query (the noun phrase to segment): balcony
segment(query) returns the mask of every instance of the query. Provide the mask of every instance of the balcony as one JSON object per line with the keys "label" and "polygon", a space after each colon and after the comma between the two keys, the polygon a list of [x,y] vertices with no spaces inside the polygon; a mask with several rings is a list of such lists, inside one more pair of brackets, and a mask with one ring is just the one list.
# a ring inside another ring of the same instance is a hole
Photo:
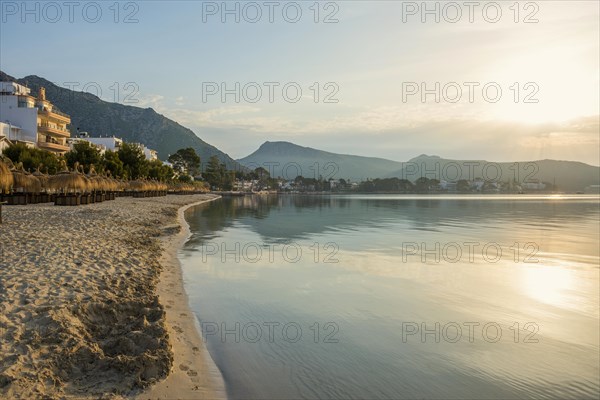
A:
{"label": "balcony", "polygon": [[38,141],[37,143],[40,148],[52,151],[59,152],[66,152],[70,150],[69,146],[64,145],[56,143],[49,142],[43,141]]}
{"label": "balcony", "polygon": [[52,127],[46,124],[41,124],[43,125],[38,125],[38,131],[41,133],[47,133],[57,135],[64,137],[70,137],[70,132],[68,131],[69,130]]}
{"label": "balcony", "polygon": [[49,118],[52,118],[68,124],[71,122],[70,116],[61,112],[57,110],[49,111],[46,109],[38,109],[38,113]]}

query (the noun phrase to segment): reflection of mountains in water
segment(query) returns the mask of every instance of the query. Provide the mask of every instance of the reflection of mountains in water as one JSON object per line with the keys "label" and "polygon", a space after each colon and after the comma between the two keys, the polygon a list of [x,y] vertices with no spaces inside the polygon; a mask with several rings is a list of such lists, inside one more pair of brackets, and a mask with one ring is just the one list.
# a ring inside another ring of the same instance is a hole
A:
{"label": "reflection of mountains in water", "polygon": [[437,231],[441,226],[448,230],[452,227],[486,225],[493,220],[514,224],[544,228],[569,220],[574,223],[578,220],[592,217],[598,220],[599,210],[598,198],[580,199],[534,199],[525,197],[511,198],[459,198],[398,196],[324,196],[281,195],[277,196],[248,196],[237,198],[225,198],[189,210],[186,215],[193,233],[189,245],[218,237],[218,232],[235,225],[242,225],[257,233],[268,243],[306,238],[325,232],[352,230],[357,231],[396,225],[403,222],[411,229]]}

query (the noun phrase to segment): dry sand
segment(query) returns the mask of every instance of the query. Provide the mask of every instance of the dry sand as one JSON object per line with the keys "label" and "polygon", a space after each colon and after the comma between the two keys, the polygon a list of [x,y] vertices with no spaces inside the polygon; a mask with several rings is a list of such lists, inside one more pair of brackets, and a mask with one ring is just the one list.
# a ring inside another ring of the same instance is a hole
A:
{"label": "dry sand", "polygon": [[0,398],[67,398],[212,399],[225,397],[221,376],[211,360],[196,327],[195,317],[189,309],[176,252],[188,236],[187,225],[183,220],[183,206],[216,199],[211,194],[140,199],[124,198],[88,206],[65,208],[48,205],[4,207],[4,222],[0,227]]}

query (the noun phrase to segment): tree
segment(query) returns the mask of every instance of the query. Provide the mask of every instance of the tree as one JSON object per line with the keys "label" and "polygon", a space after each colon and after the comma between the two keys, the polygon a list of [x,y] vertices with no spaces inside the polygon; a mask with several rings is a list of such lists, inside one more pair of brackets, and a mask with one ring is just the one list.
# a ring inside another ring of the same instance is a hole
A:
{"label": "tree", "polygon": [[169,156],[168,161],[173,164],[174,168],[181,173],[187,173],[192,176],[196,176],[200,175],[200,168],[201,160],[194,149],[190,147],[191,148],[179,149],[176,153]]}
{"label": "tree", "polygon": [[270,173],[264,168],[263,167],[259,167],[254,170],[254,171],[257,177],[257,179],[262,180],[267,179],[270,177]]}
{"label": "tree", "polygon": [[[232,171],[225,171],[223,178],[223,182],[222,186],[223,190],[232,190],[235,180],[235,171],[231,170]],[[225,163],[221,165],[225,168]]]}
{"label": "tree", "polygon": [[110,172],[113,177],[124,177],[125,172],[123,163],[116,152],[111,151],[107,151],[104,153],[103,160],[104,170]]}
{"label": "tree", "polygon": [[398,183],[399,188],[399,192],[400,191],[404,193],[409,193],[414,191],[414,186],[412,182],[406,179],[400,179]]}
{"label": "tree", "polygon": [[273,181],[270,176],[270,174],[266,169],[262,167],[259,167],[254,170],[254,176],[255,174],[257,181],[258,179],[258,189],[260,190],[267,189],[272,185]]}
{"label": "tree", "polygon": [[417,191],[421,193],[426,192],[428,192],[432,183],[430,179],[425,177],[419,177],[415,182],[415,186]]}
{"label": "tree", "polygon": [[173,168],[167,165],[165,165],[159,160],[153,160],[148,162],[148,177],[156,179],[160,181],[165,181],[173,179],[174,173]]}
{"label": "tree", "polygon": [[135,144],[123,143],[117,153],[119,158],[123,163],[126,174],[129,179],[137,179],[148,175],[149,166],[142,150],[139,146]]}
{"label": "tree", "polygon": [[84,166],[85,173],[89,172],[90,166],[93,164],[97,170],[103,170],[103,158],[98,148],[87,141],[82,141],[74,144],[73,149],[65,154],[65,159],[69,167],[73,168],[76,162]]}
{"label": "tree", "polygon": [[39,149],[27,147],[25,144],[17,143],[10,146],[4,150],[3,155],[7,157],[15,163],[22,162],[25,170],[33,171],[41,165],[48,169],[49,174],[54,174],[59,172],[60,164],[60,157],[51,152]]}
{"label": "tree", "polygon": [[179,175],[177,178],[178,181],[184,183],[192,183],[193,181],[192,177],[188,175],[182,174],[183,175]]}
{"label": "tree", "polygon": [[359,184],[359,191],[364,192],[371,192],[375,191],[375,185],[373,181],[367,180],[368,181],[364,181]]}
{"label": "tree", "polygon": [[469,181],[462,179],[458,181],[457,184],[456,188],[458,192],[468,192],[470,189]]}
{"label": "tree", "polygon": [[219,160],[217,156],[212,156],[209,160],[204,176],[205,179],[209,184],[211,188],[217,188],[221,187],[222,179],[223,179],[222,172],[222,168]]}

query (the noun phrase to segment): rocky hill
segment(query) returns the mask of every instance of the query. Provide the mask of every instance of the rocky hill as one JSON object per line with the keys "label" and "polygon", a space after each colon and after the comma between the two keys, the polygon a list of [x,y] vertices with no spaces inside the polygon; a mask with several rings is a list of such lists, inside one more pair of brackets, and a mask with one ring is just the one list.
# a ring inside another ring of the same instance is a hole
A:
{"label": "rocky hill", "polygon": [[74,91],[58,86],[43,78],[33,75],[18,79],[0,71],[0,81],[13,81],[27,86],[32,90],[32,94],[36,96],[41,86],[46,87],[46,97],[60,110],[70,115],[72,121],[70,128],[72,136],[77,133],[77,128],[95,137],[102,136],[117,136],[128,142],[138,142],[158,151],[160,160],[166,160],[169,155],[182,148],[192,147],[198,152],[204,165],[211,156],[215,155],[230,168],[239,168],[239,164],[225,153],[202,140],[191,130],[156,112],[151,108],[142,108],[104,101],[93,94],[78,91]]}

